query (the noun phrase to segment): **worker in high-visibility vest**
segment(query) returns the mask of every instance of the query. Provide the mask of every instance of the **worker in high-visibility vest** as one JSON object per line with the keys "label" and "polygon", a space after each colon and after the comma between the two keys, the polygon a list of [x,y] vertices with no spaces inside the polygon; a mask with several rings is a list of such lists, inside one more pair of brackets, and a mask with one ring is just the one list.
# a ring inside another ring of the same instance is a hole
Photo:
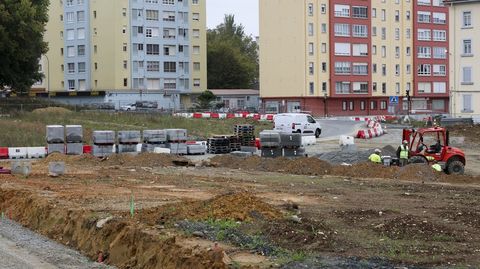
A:
{"label": "worker in high-visibility vest", "polygon": [[373,163],[377,163],[381,164],[382,162],[381,155],[380,157],[381,151],[380,149],[375,149],[374,153],[373,153],[369,156],[369,160]]}
{"label": "worker in high-visibility vest", "polygon": [[437,171],[438,172],[442,172],[442,168],[440,164],[436,163],[431,166],[433,170]]}
{"label": "worker in high-visibility vest", "polygon": [[404,140],[402,144],[402,145],[399,146],[396,153],[399,160],[399,164],[400,166],[404,166],[407,165],[409,156],[409,152],[408,141]]}

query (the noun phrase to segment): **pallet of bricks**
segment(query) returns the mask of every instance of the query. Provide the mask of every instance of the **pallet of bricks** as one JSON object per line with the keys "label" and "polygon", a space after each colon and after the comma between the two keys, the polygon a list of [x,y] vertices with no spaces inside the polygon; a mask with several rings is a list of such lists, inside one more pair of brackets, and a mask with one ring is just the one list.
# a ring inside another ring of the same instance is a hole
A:
{"label": "pallet of bricks", "polygon": [[281,145],[282,149],[283,147],[283,156],[286,157],[302,157],[306,156],[305,153],[305,149],[302,145],[302,135],[299,133],[281,133],[280,135]]}
{"label": "pallet of bricks", "polygon": [[256,150],[255,145],[255,130],[253,125],[235,125],[234,128],[234,134],[236,138],[237,136],[238,142],[239,144],[240,142],[241,151],[254,151]]}
{"label": "pallet of bricks", "polygon": [[114,153],[115,145],[115,131],[94,131],[93,134],[93,152],[92,152],[95,157],[106,157],[111,155]]}
{"label": "pallet of bricks", "polygon": [[208,153],[211,154],[226,154],[231,152],[231,150],[230,143],[232,135],[214,135],[214,136],[208,139],[207,142]]}
{"label": "pallet of bricks", "polygon": [[118,134],[118,153],[138,154],[137,153],[137,146],[141,141],[141,132],[139,131],[119,131]]}
{"label": "pallet of bricks", "polygon": [[83,154],[83,129],[81,125],[67,125],[65,126],[66,138],[66,154],[71,155],[79,155]]}
{"label": "pallet of bricks", "polygon": [[166,147],[170,149],[170,153],[172,154],[183,155],[187,155],[188,151],[187,150],[187,143],[186,145],[187,137],[187,130],[185,129],[167,129],[166,132],[167,136],[167,140]]}
{"label": "pallet of bricks", "polygon": [[143,133],[143,137],[142,152],[147,152],[151,153],[155,152],[155,148],[159,148],[162,149],[166,148],[167,138],[167,134],[166,130],[144,130]]}
{"label": "pallet of bricks", "polygon": [[46,128],[47,151],[48,154],[57,153],[65,154],[65,129],[63,125],[47,125]]}
{"label": "pallet of bricks", "polygon": [[260,133],[261,155],[263,157],[268,157],[272,158],[281,157],[283,152],[282,150],[281,143],[281,137],[280,132],[271,130],[266,130],[261,132]]}

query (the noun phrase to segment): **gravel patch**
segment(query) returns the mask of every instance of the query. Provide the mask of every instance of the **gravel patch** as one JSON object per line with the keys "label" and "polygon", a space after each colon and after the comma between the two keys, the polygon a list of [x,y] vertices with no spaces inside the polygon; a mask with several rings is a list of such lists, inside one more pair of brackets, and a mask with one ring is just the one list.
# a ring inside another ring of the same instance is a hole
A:
{"label": "gravel patch", "polygon": [[116,268],[108,266],[90,261],[87,257],[81,255],[78,251],[71,249],[33,232],[10,220],[5,219],[0,221],[0,268],[16,269],[33,268],[49,268],[82,269],[97,269]]}

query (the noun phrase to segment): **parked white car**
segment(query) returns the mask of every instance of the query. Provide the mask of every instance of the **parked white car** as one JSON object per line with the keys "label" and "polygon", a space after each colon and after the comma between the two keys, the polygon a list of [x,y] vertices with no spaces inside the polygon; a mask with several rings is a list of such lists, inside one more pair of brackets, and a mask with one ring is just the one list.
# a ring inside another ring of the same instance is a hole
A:
{"label": "parked white car", "polygon": [[274,130],[290,133],[314,134],[317,138],[321,135],[322,129],[321,125],[309,114],[297,113],[284,113],[275,115],[274,120]]}
{"label": "parked white car", "polygon": [[120,110],[125,111],[135,111],[137,107],[136,108],[136,104],[130,104],[128,105],[124,105],[120,107]]}

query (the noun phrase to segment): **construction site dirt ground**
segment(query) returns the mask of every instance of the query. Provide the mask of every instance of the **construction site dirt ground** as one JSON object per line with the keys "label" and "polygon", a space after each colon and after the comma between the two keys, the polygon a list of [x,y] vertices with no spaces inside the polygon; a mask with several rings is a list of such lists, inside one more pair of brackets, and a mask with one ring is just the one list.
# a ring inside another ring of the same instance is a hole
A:
{"label": "construction site dirt ground", "polygon": [[[463,143],[467,153],[467,176],[450,176],[433,172],[428,166],[414,165],[401,168],[362,163],[351,166],[335,166],[316,158],[286,159],[262,159],[258,157],[240,158],[226,155],[193,162],[186,158],[167,155],[144,154],[139,156],[119,155],[103,160],[87,156],[71,156],[53,155],[33,163],[32,173],[28,177],[7,175],[0,175],[0,208],[6,216],[39,233],[78,250],[96,261],[100,255],[106,263],[122,268],[265,268],[273,267],[290,268],[389,268],[397,266],[420,268],[436,266],[458,268],[480,268],[480,180],[478,176],[479,150],[478,145],[466,139]],[[388,136],[367,141],[356,141],[361,150],[398,144],[398,130],[392,130]],[[64,161],[68,169],[65,175],[54,177],[48,176],[48,164],[52,161]],[[338,149],[338,140],[323,141],[309,150],[325,152]]]}

